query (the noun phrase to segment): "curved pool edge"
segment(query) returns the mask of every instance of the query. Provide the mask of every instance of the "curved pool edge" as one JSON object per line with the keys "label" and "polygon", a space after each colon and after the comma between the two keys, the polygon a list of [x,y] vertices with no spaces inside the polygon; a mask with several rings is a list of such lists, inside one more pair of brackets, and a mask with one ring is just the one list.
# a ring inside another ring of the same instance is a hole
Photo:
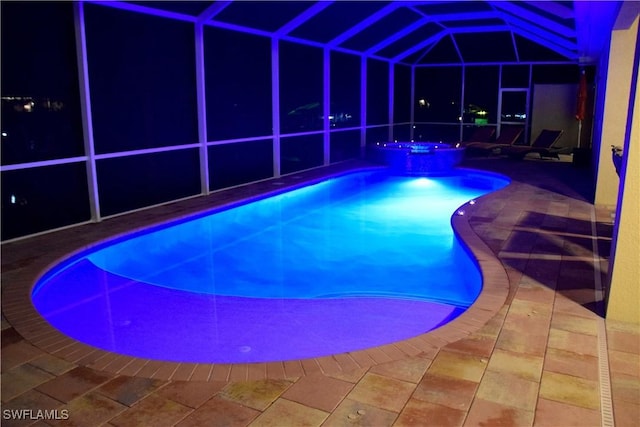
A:
{"label": "curved pool edge", "polygon": [[[313,373],[335,374],[351,371],[422,354],[433,356],[444,346],[459,340],[478,330],[497,314],[507,300],[509,289],[509,281],[505,269],[490,249],[473,230],[468,220],[470,215],[453,215],[451,222],[455,233],[465,244],[479,266],[483,280],[483,289],[474,303],[463,313],[454,320],[436,329],[407,340],[359,351],[309,359],[266,363],[217,364],[177,363],[130,357],[94,348],[68,337],[52,327],[36,310],[31,301],[31,294],[35,285],[43,275],[62,260],[108,241],[112,241],[128,231],[106,233],[102,239],[82,244],[76,244],[75,248],[53,248],[25,269],[18,268],[16,272],[3,273],[3,288],[2,311],[7,320],[24,339],[43,351],[77,365],[115,374],[167,380],[222,381],[293,378]],[[229,204],[219,203],[204,210],[193,210],[190,214],[176,215],[134,228],[134,230],[146,229],[179,219],[220,208]],[[371,169],[367,166],[347,170],[315,179],[295,180],[288,186],[283,186],[276,191],[287,191],[303,184],[342,174]],[[479,198],[477,204],[469,207],[469,213],[487,200],[495,192]],[[235,205],[249,198],[244,198],[231,203]],[[270,195],[265,192],[259,194],[263,197]],[[96,227],[101,224],[89,224]]]}

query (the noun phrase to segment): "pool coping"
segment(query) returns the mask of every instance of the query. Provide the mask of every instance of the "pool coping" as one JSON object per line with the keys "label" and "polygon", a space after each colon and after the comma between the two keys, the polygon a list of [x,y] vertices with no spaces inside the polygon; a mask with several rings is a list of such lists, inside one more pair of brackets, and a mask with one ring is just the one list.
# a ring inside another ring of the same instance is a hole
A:
{"label": "pool coping", "polygon": [[[36,310],[31,301],[31,292],[40,277],[62,260],[96,245],[134,231],[162,225],[166,222],[199,215],[207,211],[258,197],[264,197],[339,175],[376,168],[370,164],[362,162],[339,164],[223,190],[210,195],[173,203],[109,219],[102,222],[83,225],[54,232],[60,235],[60,241],[71,241],[70,246],[42,247],[42,253],[31,258],[29,265],[16,265],[4,256],[2,263],[2,312],[6,319],[23,338],[44,352],[78,365],[114,374],[165,380],[212,381],[229,381],[294,378],[314,373],[337,374],[423,354],[434,356],[445,345],[459,340],[478,330],[497,314],[506,302],[509,291],[509,281],[506,270],[493,252],[472,229],[469,220],[474,211],[491,199],[492,192],[475,200],[475,204],[464,204],[464,215],[454,212],[450,221],[454,231],[467,247],[479,266],[483,281],[483,289],[474,304],[454,320],[436,329],[412,338],[381,346],[335,355],[291,361],[229,364],[168,362],[127,356],[95,348],[67,336],[50,325]],[[20,250],[20,241],[3,244],[3,254],[12,249]],[[83,230],[99,234],[98,238],[83,239]],[[224,193],[230,194],[237,193],[229,203],[220,202]],[[142,222],[141,226],[132,228],[128,219],[136,219]]]}

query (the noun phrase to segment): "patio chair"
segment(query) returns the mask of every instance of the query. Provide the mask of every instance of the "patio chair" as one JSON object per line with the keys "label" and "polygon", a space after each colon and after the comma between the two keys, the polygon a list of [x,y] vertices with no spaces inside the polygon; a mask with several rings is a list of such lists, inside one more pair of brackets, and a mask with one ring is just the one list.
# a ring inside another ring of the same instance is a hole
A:
{"label": "patio chair", "polygon": [[541,158],[555,158],[559,159],[559,154],[571,152],[571,147],[554,147],[554,145],[559,139],[564,132],[561,130],[555,130],[543,129],[533,143],[528,146],[516,146],[506,147],[501,150],[501,154],[505,154],[514,159],[523,159],[528,153],[538,153]]}
{"label": "patio chair", "polygon": [[475,130],[471,136],[463,141],[460,141],[454,146],[459,147],[464,147],[471,143],[477,142],[488,143],[495,134],[495,128],[491,126],[478,126]]}
{"label": "patio chair", "polygon": [[503,148],[512,146],[517,142],[523,131],[523,127],[518,126],[506,127],[502,129],[500,134],[494,142],[472,142],[466,145],[466,154],[470,155],[477,154],[483,154],[488,155],[498,151]]}

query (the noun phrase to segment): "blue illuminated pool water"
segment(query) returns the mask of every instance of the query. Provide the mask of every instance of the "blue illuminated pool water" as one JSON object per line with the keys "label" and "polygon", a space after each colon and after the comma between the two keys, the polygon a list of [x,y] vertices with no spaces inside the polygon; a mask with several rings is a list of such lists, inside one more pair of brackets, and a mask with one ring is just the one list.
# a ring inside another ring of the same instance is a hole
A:
{"label": "blue illuminated pool water", "polygon": [[170,361],[228,363],[278,361],[322,356],[367,348],[416,336],[449,321],[473,303],[482,288],[480,271],[452,232],[450,215],[465,202],[509,184],[505,178],[466,170],[439,177],[409,177],[389,175],[377,170],[346,175],[288,192],[109,243],[67,261],[45,275],[35,286],[32,297],[36,308],[55,328],[78,340],[105,350],[139,357]]}

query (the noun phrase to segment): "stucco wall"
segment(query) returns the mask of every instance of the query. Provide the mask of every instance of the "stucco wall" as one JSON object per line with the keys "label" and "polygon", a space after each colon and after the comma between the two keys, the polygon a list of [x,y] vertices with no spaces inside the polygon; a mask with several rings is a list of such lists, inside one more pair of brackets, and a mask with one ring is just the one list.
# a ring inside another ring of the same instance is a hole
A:
{"label": "stucco wall", "polygon": [[[616,223],[613,239],[614,249],[612,253],[610,269],[610,290],[607,309],[607,319],[616,320],[640,324],[640,172],[640,93],[636,83],[635,92],[635,100],[632,116],[631,134],[624,147],[627,166],[623,166],[620,179],[620,197],[617,202]],[[636,44],[639,28],[639,19],[637,15],[634,24],[623,34],[616,34],[618,39],[632,40],[627,43],[627,53],[633,60],[634,54],[638,55]],[[628,97],[615,100],[623,107],[628,108],[629,104]],[[619,84],[629,88],[632,80],[627,80],[625,84]],[[615,67],[617,63],[610,62],[610,74],[611,66]],[[622,127],[623,132],[627,129],[626,122]]]}
{"label": "stucco wall", "polygon": [[618,30],[612,32],[607,79],[600,152],[599,153],[599,165],[596,179],[595,204],[613,206],[617,203],[619,180],[611,160],[611,145],[620,146],[624,145],[630,84],[632,72],[637,29],[637,22],[636,20],[635,31],[631,28]]}
{"label": "stucco wall", "polygon": [[[564,130],[563,134],[555,145],[559,147],[576,147],[578,144],[578,122],[575,118],[576,108],[576,101],[578,90],[578,84],[538,84],[534,85],[531,133],[531,141],[535,140],[543,129]],[[590,132],[588,125],[583,127],[582,132]]]}

